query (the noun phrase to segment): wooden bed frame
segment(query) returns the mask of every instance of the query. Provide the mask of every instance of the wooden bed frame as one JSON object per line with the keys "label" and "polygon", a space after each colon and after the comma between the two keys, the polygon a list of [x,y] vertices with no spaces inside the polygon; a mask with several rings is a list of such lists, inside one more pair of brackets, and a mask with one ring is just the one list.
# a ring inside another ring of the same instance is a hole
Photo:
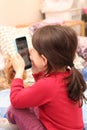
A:
{"label": "wooden bed frame", "polygon": [[73,27],[76,26],[80,26],[80,34],[81,36],[85,36],[85,22],[81,20],[77,21],[67,21],[65,24],[65,25]]}
{"label": "wooden bed frame", "polygon": [[[67,21],[62,24],[62,25],[66,25],[72,27],[76,26],[80,26],[80,34],[81,36],[85,36],[85,22],[81,20],[77,20],[75,21]],[[17,28],[21,28],[31,26],[34,24],[35,24],[35,22],[33,23],[25,24],[21,25],[21,24],[16,26]],[[39,22],[41,22],[40,20]],[[36,21],[36,23],[37,23],[37,22]]]}

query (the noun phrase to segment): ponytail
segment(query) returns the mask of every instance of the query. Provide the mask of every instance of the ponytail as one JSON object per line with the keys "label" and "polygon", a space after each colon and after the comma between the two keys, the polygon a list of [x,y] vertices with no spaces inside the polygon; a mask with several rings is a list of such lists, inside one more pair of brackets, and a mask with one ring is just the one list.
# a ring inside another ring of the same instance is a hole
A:
{"label": "ponytail", "polygon": [[81,107],[83,103],[83,99],[87,100],[85,96],[84,97],[84,93],[83,93],[86,89],[87,88],[86,83],[82,75],[79,71],[80,70],[78,70],[74,67],[72,67],[71,72],[71,74],[68,78],[68,84],[66,85],[68,85],[67,89],[69,98],[70,98],[75,102],[79,101],[80,105],[79,103],[80,107]]}

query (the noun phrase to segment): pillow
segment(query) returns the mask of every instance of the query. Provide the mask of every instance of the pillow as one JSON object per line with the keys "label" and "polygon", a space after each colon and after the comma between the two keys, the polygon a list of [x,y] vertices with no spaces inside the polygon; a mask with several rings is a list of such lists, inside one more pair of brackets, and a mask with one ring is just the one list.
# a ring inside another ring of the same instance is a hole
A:
{"label": "pillow", "polygon": [[63,20],[59,20],[56,18],[48,18],[39,22],[33,23],[31,27],[30,26],[31,34],[31,35],[39,28],[44,26],[47,25],[54,25],[52,24],[56,25],[54,24],[59,25],[61,25],[65,23],[65,21]]}
{"label": "pillow", "polygon": [[78,55],[82,57],[86,62],[87,60],[87,37],[79,36],[78,37],[78,46],[77,51]]}
{"label": "pillow", "polygon": [[31,46],[31,35],[29,29],[29,27],[22,28],[18,28],[11,26],[7,26],[1,25],[0,28],[0,45],[1,49],[4,53],[5,54],[10,53],[8,54],[12,54],[16,53],[16,49],[14,43],[15,38],[19,37],[26,36],[28,44],[29,49]]}
{"label": "pillow", "polygon": [[[1,25],[0,28],[0,47],[4,55],[8,54],[9,52],[10,55],[14,55],[16,53],[16,49],[14,43],[15,38],[19,37],[26,36],[28,44],[29,49],[32,45],[31,42],[31,29],[29,27],[17,28],[13,26],[9,26]],[[31,74],[31,69],[29,69],[26,71],[28,76],[27,75],[28,80],[27,78],[25,82],[33,83],[32,82],[34,81]]]}
{"label": "pillow", "polygon": [[85,61],[82,57],[78,56],[77,52],[74,60],[75,67],[79,70],[82,71],[85,65]]}

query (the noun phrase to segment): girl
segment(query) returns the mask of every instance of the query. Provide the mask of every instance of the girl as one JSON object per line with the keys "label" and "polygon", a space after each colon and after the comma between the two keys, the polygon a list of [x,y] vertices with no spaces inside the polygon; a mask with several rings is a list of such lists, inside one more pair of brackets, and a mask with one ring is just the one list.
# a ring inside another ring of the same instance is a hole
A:
{"label": "girl", "polygon": [[[82,107],[83,99],[86,99],[83,92],[86,90],[86,84],[81,73],[76,69],[73,63],[78,43],[76,34],[73,29],[70,28],[65,26],[52,25],[48,25],[38,29],[34,34],[32,38],[32,43],[33,47],[30,51],[30,58],[32,62],[32,70],[33,76],[36,81],[33,85],[26,88],[24,88],[23,83],[23,74],[25,66],[25,65],[24,61],[20,55],[18,55],[14,56],[13,61],[13,67],[16,73],[11,85],[10,99],[12,105],[9,109],[7,115],[8,118],[11,123],[16,123],[19,129],[22,130],[82,130],[84,127],[83,123],[82,110],[81,105]],[[38,107],[38,113],[36,110],[31,108]]]}

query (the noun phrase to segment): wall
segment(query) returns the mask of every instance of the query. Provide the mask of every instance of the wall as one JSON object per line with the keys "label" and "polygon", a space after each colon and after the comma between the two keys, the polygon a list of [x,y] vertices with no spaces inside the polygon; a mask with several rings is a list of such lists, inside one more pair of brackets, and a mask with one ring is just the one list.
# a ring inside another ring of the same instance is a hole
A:
{"label": "wall", "polygon": [[73,0],[73,7],[76,7],[81,8],[86,7],[87,9],[87,0]]}
{"label": "wall", "polygon": [[25,24],[37,21],[41,19],[40,6],[41,2],[40,4],[40,0],[0,0],[0,25],[3,24],[10,25]]}
{"label": "wall", "polygon": [[[0,25],[3,24],[10,25],[25,24],[37,21],[41,19],[42,19],[42,17],[40,11],[41,1],[43,0],[0,0]],[[80,1],[84,1],[86,2],[85,6],[87,6],[87,0],[81,0]],[[76,1],[78,0],[76,0],[74,1],[77,2],[80,0]]]}

